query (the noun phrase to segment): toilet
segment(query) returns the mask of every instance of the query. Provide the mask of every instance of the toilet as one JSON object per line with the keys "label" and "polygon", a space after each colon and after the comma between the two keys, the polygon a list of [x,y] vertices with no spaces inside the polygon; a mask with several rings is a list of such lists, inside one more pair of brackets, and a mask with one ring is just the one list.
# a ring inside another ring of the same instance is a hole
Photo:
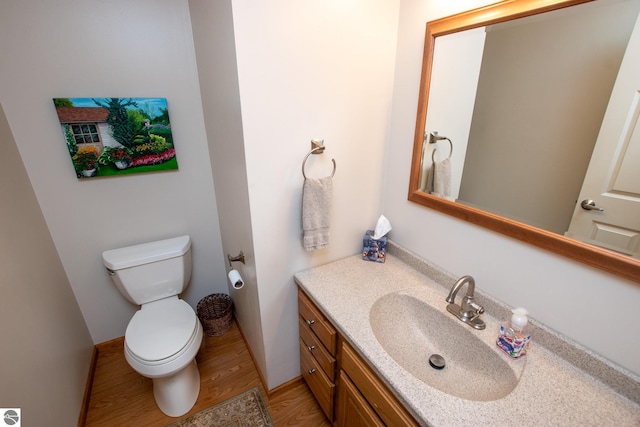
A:
{"label": "toilet", "polygon": [[116,249],[103,252],[103,263],[117,288],[128,301],[141,306],[129,322],[125,334],[124,351],[126,360],[133,369],[143,376],[152,379],[154,397],[159,408],[168,416],[178,417],[187,413],[194,405],[200,391],[200,376],[195,359],[203,339],[202,327],[194,311],[179,295],[188,286],[191,275],[191,240],[188,235],[174,238]]}

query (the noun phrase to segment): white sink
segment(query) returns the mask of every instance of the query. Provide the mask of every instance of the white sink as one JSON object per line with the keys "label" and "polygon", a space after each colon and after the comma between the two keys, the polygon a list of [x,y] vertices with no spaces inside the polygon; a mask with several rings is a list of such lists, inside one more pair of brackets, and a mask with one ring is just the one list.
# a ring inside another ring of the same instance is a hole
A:
{"label": "white sink", "polygon": [[[426,298],[417,290],[409,289],[388,294],[381,297],[373,304],[369,314],[370,322],[375,336],[383,348],[395,362],[411,374],[428,385],[450,395],[473,401],[489,401],[501,399],[513,391],[517,384],[524,364],[520,359],[515,364],[488,340],[489,335],[498,331],[476,331],[445,311],[438,309],[426,302]],[[437,353],[444,358],[445,365],[444,369],[436,369],[429,364],[429,357]]]}

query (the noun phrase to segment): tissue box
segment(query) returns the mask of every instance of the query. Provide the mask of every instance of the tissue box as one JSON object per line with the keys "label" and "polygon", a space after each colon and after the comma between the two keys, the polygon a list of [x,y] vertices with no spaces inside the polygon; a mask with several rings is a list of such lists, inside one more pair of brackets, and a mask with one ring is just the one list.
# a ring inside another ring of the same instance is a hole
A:
{"label": "tissue box", "polygon": [[383,236],[380,240],[373,239],[374,230],[367,230],[364,236],[363,241],[363,259],[366,260],[378,262],[385,262],[387,240],[387,236]]}

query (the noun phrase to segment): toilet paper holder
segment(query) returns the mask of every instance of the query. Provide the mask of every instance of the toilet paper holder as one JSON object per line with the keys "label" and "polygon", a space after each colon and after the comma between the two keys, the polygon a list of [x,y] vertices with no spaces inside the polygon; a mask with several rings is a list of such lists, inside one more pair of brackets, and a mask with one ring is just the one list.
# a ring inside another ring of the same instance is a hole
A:
{"label": "toilet paper holder", "polygon": [[245,264],[245,259],[244,255],[242,251],[240,251],[240,252],[237,256],[233,257],[231,257],[228,253],[227,255],[229,262],[230,267],[233,268],[232,263],[233,262],[238,262],[238,261],[244,264]]}

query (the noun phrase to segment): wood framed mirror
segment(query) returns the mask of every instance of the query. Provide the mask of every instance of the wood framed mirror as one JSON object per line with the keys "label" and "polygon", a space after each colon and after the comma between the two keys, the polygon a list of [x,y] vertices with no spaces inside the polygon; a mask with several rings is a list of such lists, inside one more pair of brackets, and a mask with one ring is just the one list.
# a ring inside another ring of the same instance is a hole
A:
{"label": "wood framed mirror", "polygon": [[[417,117],[414,140],[408,199],[416,203],[538,247],[630,280],[640,284],[640,259],[578,240],[479,208],[430,194],[424,191],[421,182],[423,171],[422,165],[424,156],[426,135],[425,128],[429,103],[436,38],[443,36],[514,20],[591,2],[595,0],[507,0],[502,2],[443,18],[427,23]],[[436,129],[445,134],[446,129]]]}

